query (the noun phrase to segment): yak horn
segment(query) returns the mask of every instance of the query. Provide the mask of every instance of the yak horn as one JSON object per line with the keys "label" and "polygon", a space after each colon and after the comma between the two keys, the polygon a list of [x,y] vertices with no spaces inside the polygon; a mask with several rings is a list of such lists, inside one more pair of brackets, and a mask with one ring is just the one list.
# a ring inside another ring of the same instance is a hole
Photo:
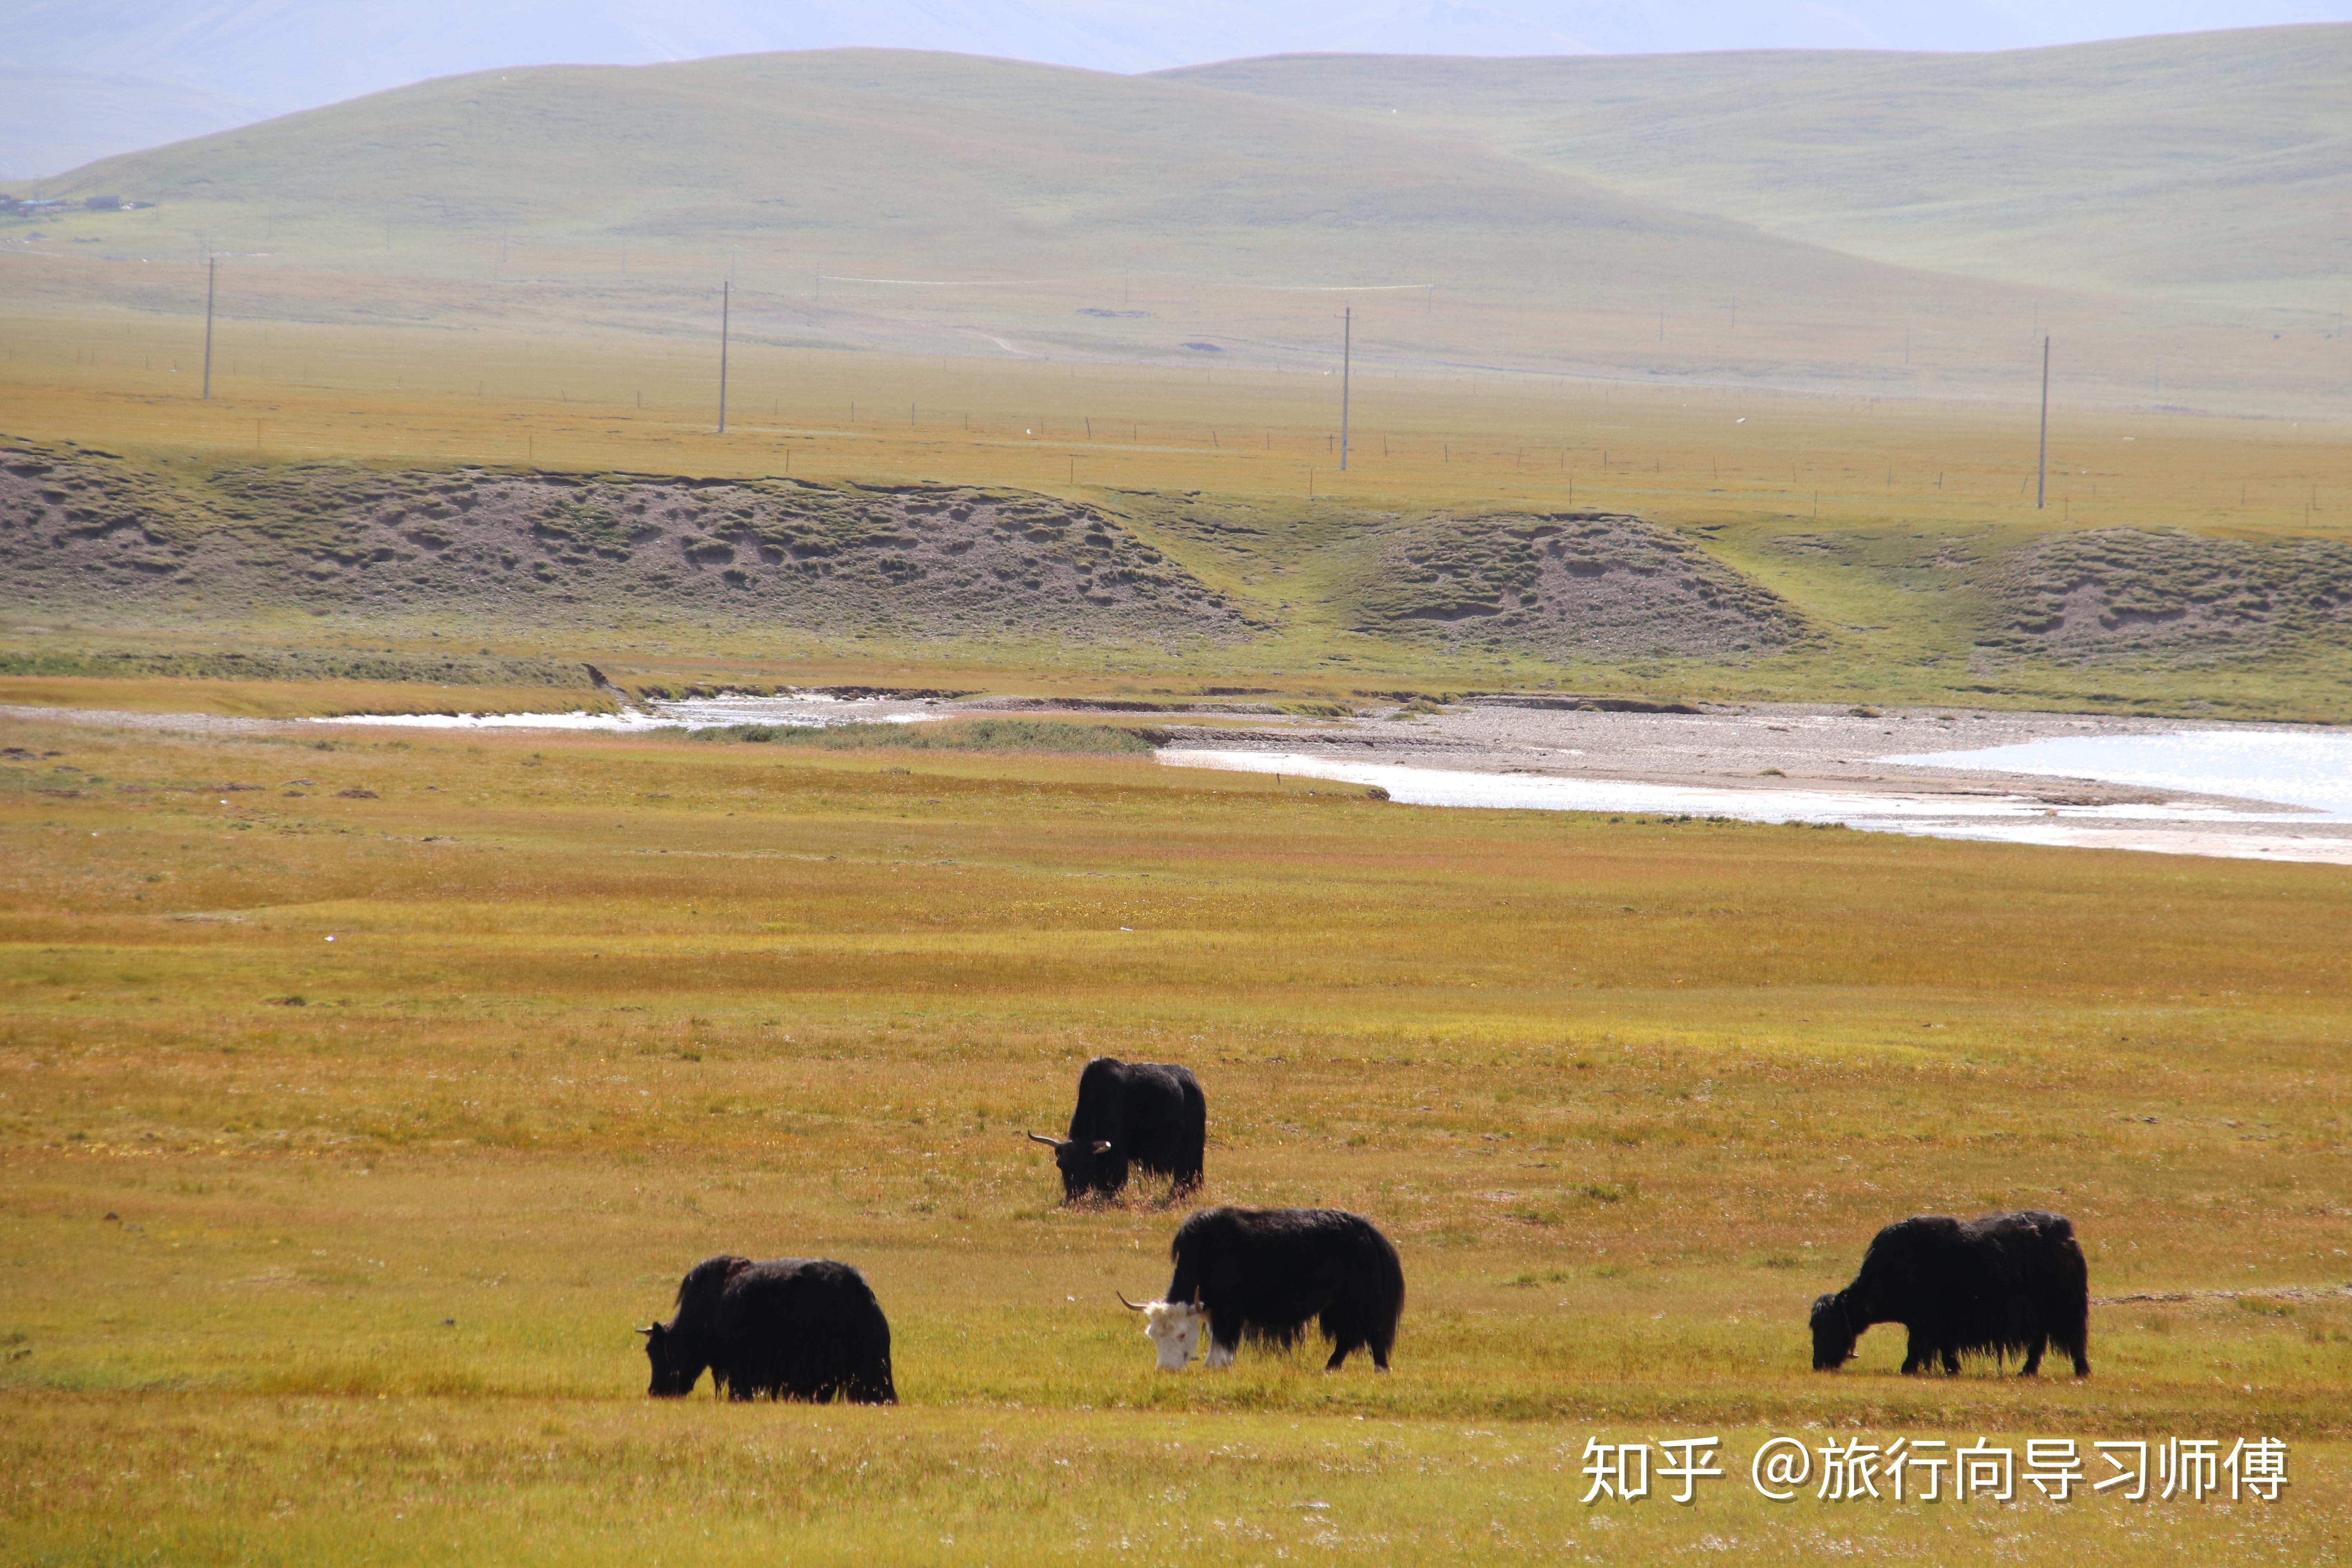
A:
{"label": "yak horn", "polygon": [[1115,1290],[1115,1294],[1121,1302],[1130,1310],[1138,1311],[1143,1311],[1147,1310],[1145,1306],[1128,1300],[1121,1292]]}
{"label": "yak horn", "polygon": [[642,1335],[651,1335],[661,1326],[656,1323],[638,1328],[635,1331]]}
{"label": "yak horn", "polygon": [[1067,1141],[1055,1139],[1029,1131],[1027,1137],[1032,1141],[1059,1149]]}

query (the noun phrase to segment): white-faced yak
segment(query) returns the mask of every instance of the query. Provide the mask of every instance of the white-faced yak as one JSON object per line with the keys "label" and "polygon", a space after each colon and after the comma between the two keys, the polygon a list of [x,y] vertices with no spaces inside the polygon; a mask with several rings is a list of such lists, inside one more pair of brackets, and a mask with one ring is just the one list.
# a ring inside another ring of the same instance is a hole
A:
{"label": "white-faced yak", "polygon": [[652,1370],[651,1396],[681,1396],[690,1393],[706,1367],[731,1400],[759,1398],[895,1405],[888,1323],[867,1283],[856,1268],[831,1260],[790,1258],[759,1261],[722,1255],[696,1265],[681,1281],[672,1321],[641,1328]]}
{"label": "white-faced yak", "polygon": [[1032,1131],[1028,1137],[1053,1148],[1065,1189],[1065,1203],[1115,1196],[1128,1183],[1130,1168],[1172,1177],[1171,1197],[1195,1190],[1202,1180],[1206,1115],[1204,1096],[1192,1073],[1182,1066],[1125,1062],[1101,1057],[1089,1062],[1081,1073],[1076,1107],[1066,1139],[1055,1140]]}
{"label": "white-faced yak", "polygon": [[1313,1321],[1334,1347],[1325,1370],[1337,1371],[1353,1350],[1369,1349],[1376,1368],[1385,1373],[1404,1298],[1404,1282],[1396,1250],[1367,1219],[1342,1211],[1302,1208],[1266,1210],[1218,1207],[1195,1212],[1181,1226],[1171,1246],[1175,1269],[1163,1300],[1141,1304],[1121,1300],[1145,1315],[1145,1331],[1157,1348],[1160,1371],[1183,1371],[1206,1327],[1211,1343],[1202,1363],[1213,1370],[1231,1364],[1243,1337],[1286,1347],[1297,1342]]}
{"label": "white-faced yak", "polygon": [[1948,1216],[1915,1216],[1886,1226],[1870,1243],[1854,1282],[1815,1301],[1811,1315],[1815,1370],[1834,1371],[1853,1357],[1859,1335],[1874,1323],[1901,1323],[1909,1332],[1903,1373],[1927,1371],[1938,1362],[1948,1374],[1958,1373],[1962,1355],[2022,1356],[2021,1374],[2035,1375],[2049,1343],[2071,1357],[2076,1376],[2087,1376],[2087,1266],[2070,1223],[2063,1216],[2029,1209],[1963,1221]]}

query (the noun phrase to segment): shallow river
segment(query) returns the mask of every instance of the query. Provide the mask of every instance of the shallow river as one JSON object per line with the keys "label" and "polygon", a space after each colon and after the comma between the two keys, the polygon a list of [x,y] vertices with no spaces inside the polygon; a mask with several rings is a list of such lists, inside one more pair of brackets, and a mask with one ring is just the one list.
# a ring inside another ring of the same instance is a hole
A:
{"label": "shallow river", "polygon": [[[2217,731],[2154,735],[2053,738],[1985,750],[1881,757],[1879,763],[2100,782],[2277,805],[2273,810],[2179,803],[2052,807],[2028,795],[1966,796],[1742,789],[1507,774],[1353,761],[1289,752],[1163,750],[1157,756],[1163,764],[1272,773],[1381,786],[1400,803],[1445,806],[1589,811],[1630,815],[1719,816],[1763,822],[1841,823],[1856,829],[2012,842],[2352,864],[2352,734],[2303,731]],[[649,713],[352,716],[315,722],[426,729],[526,729],[624,731],[753,723],[818,726],[854,721],[922,722],[948,716],[926,702],[808,697],[726,698],[656,702]]]}

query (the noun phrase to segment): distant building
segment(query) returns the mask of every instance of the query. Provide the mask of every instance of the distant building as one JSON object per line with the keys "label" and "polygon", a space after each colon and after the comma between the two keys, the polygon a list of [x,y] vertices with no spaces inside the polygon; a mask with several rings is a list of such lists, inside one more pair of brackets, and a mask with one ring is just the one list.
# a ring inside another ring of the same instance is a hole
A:
{"label": "distant building", "polygon": [[91,195],[84,200],[83,205],[87,210],[102,211],[120,210],[123,205],[122,198],[118,195]]}

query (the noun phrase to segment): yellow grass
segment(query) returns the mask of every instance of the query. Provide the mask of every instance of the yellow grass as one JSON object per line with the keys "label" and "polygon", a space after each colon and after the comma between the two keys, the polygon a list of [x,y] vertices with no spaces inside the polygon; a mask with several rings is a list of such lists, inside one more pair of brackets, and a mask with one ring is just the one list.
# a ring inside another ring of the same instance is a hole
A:
{"label": "yellow grass", "polygon": [[230,680],[0,676],[0,704],[163,713],[198,713],[266,719],[323,717],[355,714],[489,713],[614,710],[614,700],[600,692],[544,688],[436,687],[403,682],[343,680]]}
{"label": "yellow grass", "polygon": [[[1891,1217],[2039,1204],[2074,1216],[2101,1295],[2324,1288],[2347,1279],[2340,1046],[2349,884],[2337,870],[1924,841],[1797,828],[1428,810],[1138,761],[825,753],[614,737],[199,738],[16,723],[0,782],[0,1093],[7,1249],[0,1515],[31,1560],[739,1557],[1273,1561],[1654,1556],[1717,1544],[1771,1560],[1862,1551],[1908,1561],[2317,1560],[2352,1527],[2342,1394],[2352,1357],[2352,1300],[2220,1295],[2095,1309],[2092,1380],[1899,1379],[1899,1333],[1876,1330],[1844,1374],[1810,1373],[1802,1314]],[[1250,1351],[1230,1373],[1163,1378],[1110,1291],[1155,1289],[1176,1215],[1150,1201],[1070,1212],[1024,1131],[1064,1117],[1077,1065],[1095,1053],[1191,1062],[1211,1095],[1211,1199],[1354,1207],[1398,1240],[1412,1294],[1391,1376]],[[1716,1433],[1737,1470],[1764,1435],[2286,1437],[2296,1479],[2280,1504],[1762,1505],[1737,1474],[1696,1504],[1581,1508],[1583,1440]],[[893,1319],[904,1407],[889,1413],[649,1405],[634,1335],[689,1262],[717,1250],[845,1257],[867,1271]]]}
{"label": "yellow grass", "polygon": [[1963,532],[1990,527],[2117,525],[2343,537],[2352,527],[2352,457],[2336,425],[2071,406],[2062,388],[2053,424],[2048,509],[2034,511],[2033,371],[2021,363],[2015,402],[1870,399],[1503,374],[1402,375],[1360,365],[1354,384],[1349,471],[1338,472],[1339,386],[1318,362],[1297,373],[915,356],[735,345],[729,435],[717,436],[715,341],[226,321],[218,331],[214,399],[199,401],[200,319],[21,311],[0,321],[12,355],[0,368],[0,432],[164,458],[527,466],[567,469],[987,483],[1096,497],[1128,489],[1378,506],[1590,506],[1637,511],[1675,523],[1866,527],[1908,524]]}

